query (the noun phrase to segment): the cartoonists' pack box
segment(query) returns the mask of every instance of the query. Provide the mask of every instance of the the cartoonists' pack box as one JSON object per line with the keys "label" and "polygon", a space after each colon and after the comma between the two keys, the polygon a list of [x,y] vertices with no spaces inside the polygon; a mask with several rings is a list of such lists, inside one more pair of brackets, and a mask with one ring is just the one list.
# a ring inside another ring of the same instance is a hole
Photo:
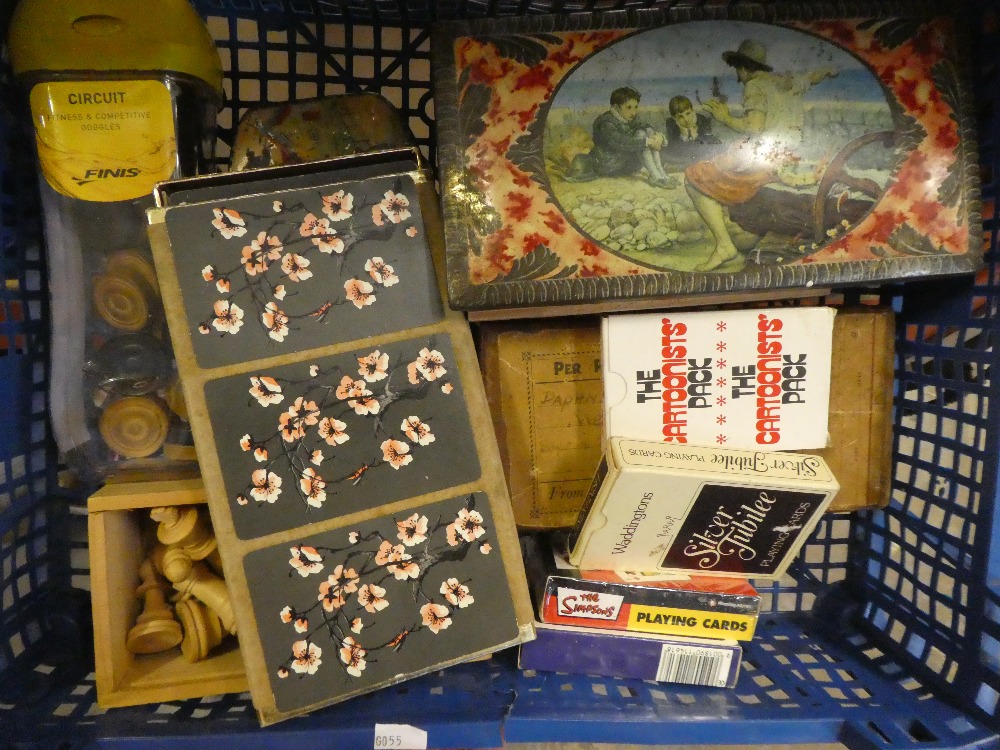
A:
{"label": "the cartoonists' pack box", "polygon": [[579,568],[650,571],[695,571],[705,574],[775,580],[784,573],[840,487],[821,457],[783,452],[742,451],[612,438],[595,476],[587,501],[571,539],[570,562]]}
{"label": "the cartoonists' pack box", "polygon": [[556,544],[547,544],[543,541],[525,547],[525,557],[529,583],[537,607],[539,620],[549,624],[640,632],[660,635],[708,638],[727,638],[743,641],[752,640],[756,626],[760,607],[760,595],[745,578],[667,573],[647,573],[622,570],[581,570],[572,566]]}
{"label": "the cartoonists' pack box", "polygon": [[677,444],[695,444],[755,450],[793,450],[822,448],[827,446],[833,325],[836,311],[827,307],[799,307],[793,308],[609,315],[602,320],[602,350],[606,435]]}

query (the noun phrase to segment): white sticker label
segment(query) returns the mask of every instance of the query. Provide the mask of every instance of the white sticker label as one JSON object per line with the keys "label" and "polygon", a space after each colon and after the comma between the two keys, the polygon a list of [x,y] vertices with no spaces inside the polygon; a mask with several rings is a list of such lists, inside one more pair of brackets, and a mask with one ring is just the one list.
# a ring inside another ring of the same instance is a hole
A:
{"label": "white sticker label", "polygon": [[395,724],[376,724],[374,735],[374,750],[426,750],[428,742],[427,737],[427,732],[411,725]]}
{"label": "white sticker label", "polygon": [[657,669],[656,680],[662,682],[722,687],[726,687],[731,667],[733,655],[731,651],[680,645],[664,644],[661,650],[660,661]]}
{"label": "white sticker label", "polygon": [[623,596],[580,590],[571,588],[557,587],[557,614],[561,616],[608,620],[613,621],[617,620],[623,601]]}

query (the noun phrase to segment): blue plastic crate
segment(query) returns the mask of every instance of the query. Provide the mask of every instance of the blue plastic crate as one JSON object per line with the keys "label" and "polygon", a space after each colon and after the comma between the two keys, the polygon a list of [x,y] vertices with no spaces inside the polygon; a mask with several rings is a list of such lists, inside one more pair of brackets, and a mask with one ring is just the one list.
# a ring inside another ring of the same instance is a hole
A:
{"label": "blue plastic crate", "polygon": [[[602,742],[652,744],[763,744],[841,741],[853,749],[1000,747],[1000,597],[992,584],[1000,578],[1000,544],[991,541],[996,501],[1000,400],[991,376],[998,343],[997,197],[1000,78],[992,54],[1000,42],[995,2],[983,0],[969,7],[979,98],[984,211],[990,268],[975,278],[910,284],[886,291],[898,309],[893,498],[887,509],[825,517],[786,581],[763,588],[765,614],[734,691],[565,675],[520,673],[512,652],[428,676],[261,730],[246,694],[105,711],[96,706],[87,595],[72,585],[87,578],[72,497],[57,490],[57,462],[46,420],[48,318],[30,133],[6,70],[0,77],[0,313],[0,750],[98,747],[175,748],[283,748],[372,747],[375,723],[409,723],[427,730],[430,747],[494,747],[504,742]],[[434,154],[429,28],[434,19],[522,13],[646,7],[654,2],[512,0],[197,0],[223,56],[227,74],[219,158],[225,163],[237,120],[250,103],[375,90],[397,105],[427,156]],[[861,15],[865,5],[845,4]]]}

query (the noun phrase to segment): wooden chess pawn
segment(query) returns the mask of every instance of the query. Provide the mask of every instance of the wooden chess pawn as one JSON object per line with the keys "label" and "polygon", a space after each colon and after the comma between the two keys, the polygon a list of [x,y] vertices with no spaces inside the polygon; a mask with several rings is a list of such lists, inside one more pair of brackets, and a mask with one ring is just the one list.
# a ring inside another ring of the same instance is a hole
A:
{"label": "wooden chess pawn", "polygon": [[216,572],[221,573],[222,568],[216,540],[209,527],[195,506],[164,506],[151,509],[150,515],[153,520],[158,522],[157,531],[157,538],[164,546],[181,548],[193,560],[206,560]]}
{"label": "wooden chess pawn", "polygon": [[140,564],[139,573],[141,582],[135,594],[143,600],[143,608],[134,625],[128,632],[126,639],[126,647],[134,654],[150,654],[165,651],[181,643],[183,636],[181,627],[166,601],[165,586],[159,581],[151,561],[147,559]]}
{"label": "wooden chess pawn", "polygon": [[211,650],[220,644],[224,634],[220,618],[208,607],[196,599],[185,596],[176,603],[176,610],[181,622],[184,635],[180,645],[182,654],[187,661],[193,663],[205,658]]}
{"label": "wooden chess pawn", "polygon": [[232,604],[225,582],[213,573],[203,561],[192,559],[183,549],[176,547],[163,547],[158,544],[155,561],[164,575],[182,595],[192,596],[210,608],[220,619],[223,627],[227,632],[235,634],[236,628]]}

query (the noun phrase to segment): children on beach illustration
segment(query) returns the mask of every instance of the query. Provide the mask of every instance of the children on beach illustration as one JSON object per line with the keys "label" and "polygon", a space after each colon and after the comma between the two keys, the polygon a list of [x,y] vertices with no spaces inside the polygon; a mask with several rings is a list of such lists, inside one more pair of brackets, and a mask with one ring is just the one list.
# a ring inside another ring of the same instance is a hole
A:
{"label": "children on beach illustration", "polygon": [[576,156],[566,177],[570,181],[587,181],[602,177],[627,176],[635,175],[645,168],[648,173],[650,184],[659,187],[676,187],[676,182],[669,177],[663,167],[660,152],[666,142],[666,137],[644,122],[637,116],[641,94],[629,85],[615,89],[610,96],[610,109],[598,116],[593,123],[593,148],[588,152]]}

